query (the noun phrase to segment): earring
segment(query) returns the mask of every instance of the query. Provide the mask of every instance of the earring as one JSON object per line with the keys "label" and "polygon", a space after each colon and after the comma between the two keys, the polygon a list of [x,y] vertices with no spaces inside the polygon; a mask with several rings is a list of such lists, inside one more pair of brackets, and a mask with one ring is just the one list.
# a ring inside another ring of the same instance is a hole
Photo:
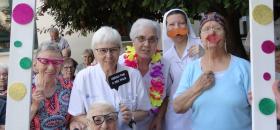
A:
{"label": "earring", "polygon": [[224,47],[226,54],[227,52],[227,43],[225,39]]}

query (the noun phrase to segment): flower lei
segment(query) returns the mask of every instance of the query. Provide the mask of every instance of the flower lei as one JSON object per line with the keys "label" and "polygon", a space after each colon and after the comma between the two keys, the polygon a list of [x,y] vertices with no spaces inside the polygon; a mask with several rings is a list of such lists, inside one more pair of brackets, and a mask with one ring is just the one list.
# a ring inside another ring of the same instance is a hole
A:
{"label": "flower lei", "polygon": [[[152,69],[150,72],[150,76],[152,77],[151,82],[150,80],[151,85],[149,88],[149,96],[151,104],[153,107],[157,107],[161,106],[162,102],[163,102],[162,98],[164,89],[164,78],[162,70],[163,66],[163,65],[161,62],[161,54],[160,52],[156,52],[152,57],[151,64],[152,62]],[[137,55],[135,51],[135,48],[130,46],[127,46],[126,51],[124,55],[125,62],[124,62],[126,66],[132,67],[137,69],[138,66],[137,61]],[[151,111],[157,112],[157,110],[153,110]]]}

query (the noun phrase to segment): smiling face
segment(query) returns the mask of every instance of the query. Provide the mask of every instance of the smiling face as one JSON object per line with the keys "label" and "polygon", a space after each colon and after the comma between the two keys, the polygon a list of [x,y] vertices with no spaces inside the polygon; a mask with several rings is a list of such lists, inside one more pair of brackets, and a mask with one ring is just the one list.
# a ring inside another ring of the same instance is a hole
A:
{"label": "smiling face", "polygon": [[0,69],[0,88],[5,89],[7,88],[8,78],[8,70],[4,69]]}
{"label": "smiling face", "polygon": [[88,120],[90,120],[89,125],[90,130],[117,130],[117,122],[118,114],[113,112],[115,111],[111,108],[105,107],[96,107],[94,110],[89,113],[89,114],[91,118]]}
{"label": "smiling face", "polygon": [[93,62],[94,58],[93,55],[92,55],[88,53],[84,53],[83,56],[83,63],[88,66],[89,65]]}
{"label": "smiling face", "polygon": [[[62,58],[62,55],[58,52],[50,50],[45,50],[47,51],[42,51],[38,54],[37,58],[36,69],[38,70],[38,74],[42,75],[46,81],[54,80],[59,73],[61,69],[62,63],[64,62],[61,62]],[[39,59],[41,60],[38,60]]]}
{"label": "smiling face", "polygon": [[145,28],[140,29],[137,34],[138,34],[134,40],[133,41],[133,45],[135,48],[136,54],[137,54],[139,58],[146,59],[150,59],[155,52],[156,52],[158,40],[157,34],[155,29],[148,27],[143,27]]}
{"label": "smiling face", "polygon": [[205,49],[221,48],[223,49],[225,42],[225,32],[224,27],[217,22],[215,21],[209,21],[204,24],[203,25],[201,29],[201,34],[200,34],[202,42],[203,42],[203,47],[204,45]]}
{"label": "smiling face", "polygon": [[116,44],[98,44],[95,46],[94,53],[95,58],[99,64],[103,67],[108,68],[116,67],[120,53],[120,47]]}
{"label": "smiling face", "polygon": [[73,80],[74,78],[75,69],[74,64],[72,60],[70,62],[68,59],[67,63],[64,63],[62,67],[62,70],[61,71],[64,79]]}
{"label": "smiling face", "polygon": [[[168,18],[166,19],[167,23],[166,23],[167,28],[167,32],[171,32],[170,31],[181,29],[179,30],[187,30],[187,22],[184,15],[180,14],[172,14],[166,17]],[[184,35],[177,34],[177,35],[173,37],[169,37],[176,43],[180,43],[185,40],[186,42],[187,34],[187,33],[182,34]]]}

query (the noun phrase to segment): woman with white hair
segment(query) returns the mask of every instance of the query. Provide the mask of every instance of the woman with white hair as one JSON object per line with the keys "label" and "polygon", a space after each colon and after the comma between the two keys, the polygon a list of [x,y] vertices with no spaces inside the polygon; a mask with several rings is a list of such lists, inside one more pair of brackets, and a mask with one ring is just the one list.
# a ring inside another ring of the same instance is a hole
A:
{"label": "woman with white hair", "polygon": [[35,65],[38,72],[35,77],[34,82],[32,85],[32,99],[30,117],[31,120],[30,129],[34,130],[49,129],[55,130],[59,129],[60,130],[64,130],[68,129],[69,124],[70,120],[70,114],[66,111],[68,110],[68,106],[72,85],[67,85],[62,81],[58,78],[63,62],[64,61],[59,47],[55,44],[49,42],[41,44],[37,52],[36,57]]}
{"label": "woman with white hair", "polygon": [[0,66],[0,96],[2,96],[6,97],[7,93],[8,76],[8,66],[5,64],[1,63]]}
{"label": "woman with white hair", "polygon": [[159,130],[161,129],[162,121],[166,108],[165,100],[166,91],[168,87],[167,77],[169,64],[166,60],[162,58],[162,53],[156,49],[161,39],[161,31],[159,23],[145,18],[140,18],[133,23],[130,33],[130,37],[133,43],[133,47],[129,46],[127,48],[126,53],[120,56],[119,62],[124,65],[138,69],[141,73],[144,81],[144,85],[148,91],[150,101],[148,102],[152,105],[149,116],[144,120],[136,123],[138,129],[145,130],[155,130],[153,129]]}
{"label": "woman with white hair", "polygon": [[88,112],[86,116],[86,117],[88,121],[88,130],[117,130],[118,122],[118,113],[114,107],[110,102],[103,101],[99,101],[94,103],[93,103]]}
{"label": "woman with white hair", "polygon": [[[100,100],[104,100],[112,103],[117,110],[120,111],[120,119],[118,128],[121,130],[131,129],[128,124],[132,124],[132,114],[134,115],[134,120],[137,121],[141,120],[148,115],[148,111],[150,107],[148,96],[145,88],[142,81],[141,75],[138,70],[118,64],[118,59],[120,54],[121,44],[121,39],[120,35],[117,30],[106,26],[102,27],[95,32],[92,39],[92,49],[94,50],[94,54],[98,64],[94,66],[90,66],[80,71],[75,78],[73,90],[72,90],[68,112],[74,116],[70,128],[72,130],[75,128],[82,130],[86,127],[85,116],[88,111],[90,106],[95,102]],[[132,106],[127,106],[123,104],[122,100],[127,98],[131,97],[135,98],[134,102],[131,102]],[[129,109],[133,109],[132,113]]]}
{"label": "woman with white hair", "polygon": [[187,15],[183,10],[179,9],[172,9],[164,14],[163,27],[162,38],[163,36],[163,43],[164,57],[171,63],[169,73],[169,78],[171,78],[172,84],[168,90],[167,94],[169,98],[168,99],[168,105],[165,118],[165,126],[166,130],[175,130],[179,129],[190,130],[191,118],[191,110],[183,114],[176,114],[174,110],[172,105],[173,101],[173,96],[179,84],[180,79],[185,67],[195,59],[196,59],[202,55],[200,44],[200,39],[196,37],[189,19]]}

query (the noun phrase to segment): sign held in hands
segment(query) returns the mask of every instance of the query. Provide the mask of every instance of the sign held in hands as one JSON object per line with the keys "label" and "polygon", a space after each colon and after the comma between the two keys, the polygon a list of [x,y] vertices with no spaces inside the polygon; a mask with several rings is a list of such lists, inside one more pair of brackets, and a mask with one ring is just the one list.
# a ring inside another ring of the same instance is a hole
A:
{"label": "sign held in hands", "polygon": [[119,86],[120,86],[129,82],[130,80],[129,75],[127,70],[126,70],[119,72],[112,75],[108,77],[108,82],[112,90],[113,89],[118,90]]}

